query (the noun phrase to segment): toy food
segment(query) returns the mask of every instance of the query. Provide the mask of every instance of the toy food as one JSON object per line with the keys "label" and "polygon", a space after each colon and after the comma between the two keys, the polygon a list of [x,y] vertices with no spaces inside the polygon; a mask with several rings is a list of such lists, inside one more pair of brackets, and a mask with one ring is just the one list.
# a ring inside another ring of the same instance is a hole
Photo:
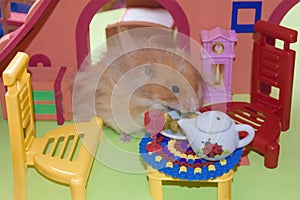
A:
{"label": "toy food", "polygon": [[165,112],[164,114],[164,118],[165,120],[163,130],[165,130],[169,129],[170,125],[170,124],[172,120],[171,115],[170,117],[169,113]]}
{"label": "toy food", "polygon": [[178,119],[175,119],[171,121],[170,124],[170,129],[173,133],[177,133],[179,130]]}

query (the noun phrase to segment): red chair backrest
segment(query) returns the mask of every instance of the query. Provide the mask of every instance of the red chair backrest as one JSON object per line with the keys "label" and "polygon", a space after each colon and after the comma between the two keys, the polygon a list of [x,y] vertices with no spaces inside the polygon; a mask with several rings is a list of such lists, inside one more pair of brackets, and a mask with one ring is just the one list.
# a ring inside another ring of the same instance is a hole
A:
{"label": "red chair backrest", "polygon": [[[280,119],[281,123],[281,129],[284,131],[289,129],[291,106],[293,83],[295,56],[295,51],[290,49],[290,43],[293,43],[297,41],[297,31],[296,31],[260,20],[256,22],[254,29],[257,34],[258,34],[254,42],[253,53],[252,73],[251,96],[251,103],[255,103],[265,107],[269,107]],[[277,48],[265,42],[267,37],[272,37],[283,41],[284,43],[283,49]]]}

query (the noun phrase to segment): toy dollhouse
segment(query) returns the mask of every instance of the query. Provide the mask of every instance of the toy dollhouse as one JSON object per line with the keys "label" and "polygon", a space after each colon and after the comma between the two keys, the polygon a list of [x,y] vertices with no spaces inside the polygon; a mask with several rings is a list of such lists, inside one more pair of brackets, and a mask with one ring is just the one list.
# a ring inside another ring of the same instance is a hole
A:
{"label": "toy dollhouse", "polygon": [[[32,7],[19,26],[0,40],[0,74],[4,70],[18,51],[26,52],[30,58],[28,69],[32,76],[32,84],[35,109],[38,113],[36,120],[57,120],[60,125],[66,120],[72,119],[72,81],[77,71],[90,52],[89,26],[92,19],[110,0],[82,0],[78,1],[70,0],[36,0]],[[204,63],[203,67],[205,71],[211,78],[205,100],[213,103],[225,101],[231,101],[231,95],[235,93],[250,93],[251,79],[252,55],[257,56],[253,60],[257,62],[264,61],[262,57],[269,52],[261,48],[256,44],[257,49],[252,50],[254,25],[258,20],[263,19],[269,24],[277,26],[289,10],[297,4],[300,0],[234,0],[230,1],[210,0],[189,1],[183,0],[126,0],[126,9],[133,7],[147,7],[153,9],[160,8],[169,13],[172,18],[171,28],[174,24],[175,30],[189,36],[203,45],[205,50],[209,53],[209,57],[202,57]],[[176,143],[169,143],[168,138],[161,138],[161,144],[170,145],[174,150],[171,155],[178,163],[163,162],[165,157],[153,153],[149,156],[157,166],[164,164],[169,171],[174,169],[183,176],[205,174],[201,171],[212,173],[218,177],[223,170],[218,170],[210,163],[203,163],[188,155],[182,154],[190,152],[180,144],[180,149],[175,149]],[[279,148],[277,143],[280,132],[287,129],[282,129],[279,119],[289,122],[287,118],[274,116],[275,114],[265,120],[266,114],[260,110],[255,110],[247,104],[245,108],[251,111],[250,115],[241,109],[235,109],[239,115],[231,113],[241,120],[249,118],[256,120],[255,115],[259,120],[253,124],[264,123],[264,127],[279,131],[275,134],[271,131],[272,144],[262,149],[277,162],[270,163],[266,161],[268,167],[277,167]],[[297,33],[292,30],[292,34],[287,34],[283,31],[275,31],[277,34],[271,34],[275,29],[266,28],[265,24],[260,24],[260,31],[270,37],[267,42],[271,44],[277,39],[286,40],[283,50],[271,56],[275,64],[271,66],[276,68],[278,63],[285,66],[287,60],[289,65],[294,65],[294,54],[290,52],[289,45],[297,40]],[[233,174],[233,170],[219,180],[221,186],[218,192],[219,199],[230,199],[231,185]],[[149,176],[150,192],[162,199],[161,180],[174,180],[160,174]],[[272,88],[263,81],[274,83],[268,72],[267,75],[262,77],[261,87],[263,95],[268,94]],[[2,106],[2,111],[5,112],[4,94],[6,89],[0,80],[0,99]],[[273,111],[282,114],[289,115],[290,109],[280,105]],[[217,167],[226,167],[233,162],[222,161]],[[252,143],[262,148],[262,142]],[[190,164],[195,161],[194,168],[191,172]],[[260,81],[253,76],[253,82],[258,86],[255,81]],[[132,26],[136,25],[134,21],[129,21]],[[290,91],[286,90],[289,95],[282,95],[289,98]],[[252,99],[260,99],[253,95]],[[260,41],[264,45],[266,40]],[[239,156],[243,154],[241,148]],[[194,180],[201,180],[196,176]],[[113,158],[110,151],[109,157]],[[199,169],[200,163],[203,168]],[[255,109],[257,104],[253,103]],[[265,73],[261,69],[260,73]],[[290,105],[290,101],[286,104]]]}
{"label": "toy dollhouse", "polygon": [[[67,70],[62,80],[63,84],[70,82],[67,77],[72,77],[83,61],[90,52],[89,29],[90,22],[93,18],[109,0],[83,0],[74,4],[74,0],[37,0],[29,11],[23,24],[13,32],[0,39],[0,72],[2,72],[14,56],[19,51],[23,51],[27,53],[32,57],[37,55],[41,55],[48,58],[51,62],[51,67],[58,68],[65,66]],[[235,48],[236,56],[232,64],[231,93],[250,93],[252,42],[252,38],[254,30],[254,24],[257,20],[262,19],[275,24],[279,24],[288,11],[296,5],[300,0],[254,0],[250,1],[240,0],[230,1],[208,0],[195,1],[173,0],[149,0],[145,1],[139,0],[126,0],[126,8],[139,7],[148,7],[152,9],[161,8],[165,9],[172,17],[176,30],[191,37],[196,41],[201,42],[199,35],[200,30],[211,30],[217,27],[222,27],[227,30],[235,30],[237,41]],[[229,87],[225,85],[227,78],[225,75],[226,67],[222,70],[222,64],[215,68],[221,73],[218,79],[224,79],[224,86]],[[70,101],[64,101],[61,106],[63,109],[63,114],[72,112],[70,109]],[[70,89],[61,91],[62,99],[66,100],[66,93],[69,93]],[[3,99],[3,92],[0,99]]]}
{"label": "toy dollhouse", "polygon": [[209,31],[207,30],[200,31],[201,39],[203,46],[207,53],[201,55],[203,60],[203,73],[209,77],[209,82],[207,82],[207,89],[205,93],[205,102],[209,102],[213,103],[231,101],[232,99],[231,88],[232,66],[234,57],[235,59],[234,45],[237,40],[236,36],[236,32],[233,30],[226,30],[220,27],[217,27]]}

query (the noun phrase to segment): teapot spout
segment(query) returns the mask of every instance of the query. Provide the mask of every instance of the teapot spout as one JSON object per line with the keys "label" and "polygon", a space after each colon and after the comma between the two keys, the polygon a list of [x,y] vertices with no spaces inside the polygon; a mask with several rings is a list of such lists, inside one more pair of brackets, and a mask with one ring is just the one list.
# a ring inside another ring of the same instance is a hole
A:
{"label": "teapot spout", "polygon": [[180,119],[179,121],[178,119],[178,124],[183,131],[184,131],[187,136],[188,136],[189,133],[193,133],[194,132],[196,127],[195,126],[195,119]]}
{"label": "teapot spout", "polygon": [[177,122],[180,127],[182,128],[183,124],[184,124],[183,121],[184,120],[186,119],[179,119]]}

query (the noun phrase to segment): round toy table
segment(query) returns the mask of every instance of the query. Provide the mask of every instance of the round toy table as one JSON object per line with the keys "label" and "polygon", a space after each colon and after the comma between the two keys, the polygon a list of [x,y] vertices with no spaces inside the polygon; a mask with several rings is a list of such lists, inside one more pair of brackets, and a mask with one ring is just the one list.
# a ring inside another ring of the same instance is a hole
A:
{"label": "round toy table", "polygon": [[174,178],[178,178],[183,180],[194,181],[213,179],[224,174],[228,172],[232,169],[238,164],[240,159],[242,155],[242,148],[236,150],[233,154],[229,156],[225,159],[218,161],[210,161],[203,159],[196,155],[189,145],[186,140],[175,140],[167,137],[160,134],[157,135],[157,142],[162,146],[162,150],[155,152],[148,152],[146,149],[146,145],[152,141],[150,134],[146,134],[142,139],[140,143],[140,152],[141,156],[145,162],[153,168],[165,174]]}

